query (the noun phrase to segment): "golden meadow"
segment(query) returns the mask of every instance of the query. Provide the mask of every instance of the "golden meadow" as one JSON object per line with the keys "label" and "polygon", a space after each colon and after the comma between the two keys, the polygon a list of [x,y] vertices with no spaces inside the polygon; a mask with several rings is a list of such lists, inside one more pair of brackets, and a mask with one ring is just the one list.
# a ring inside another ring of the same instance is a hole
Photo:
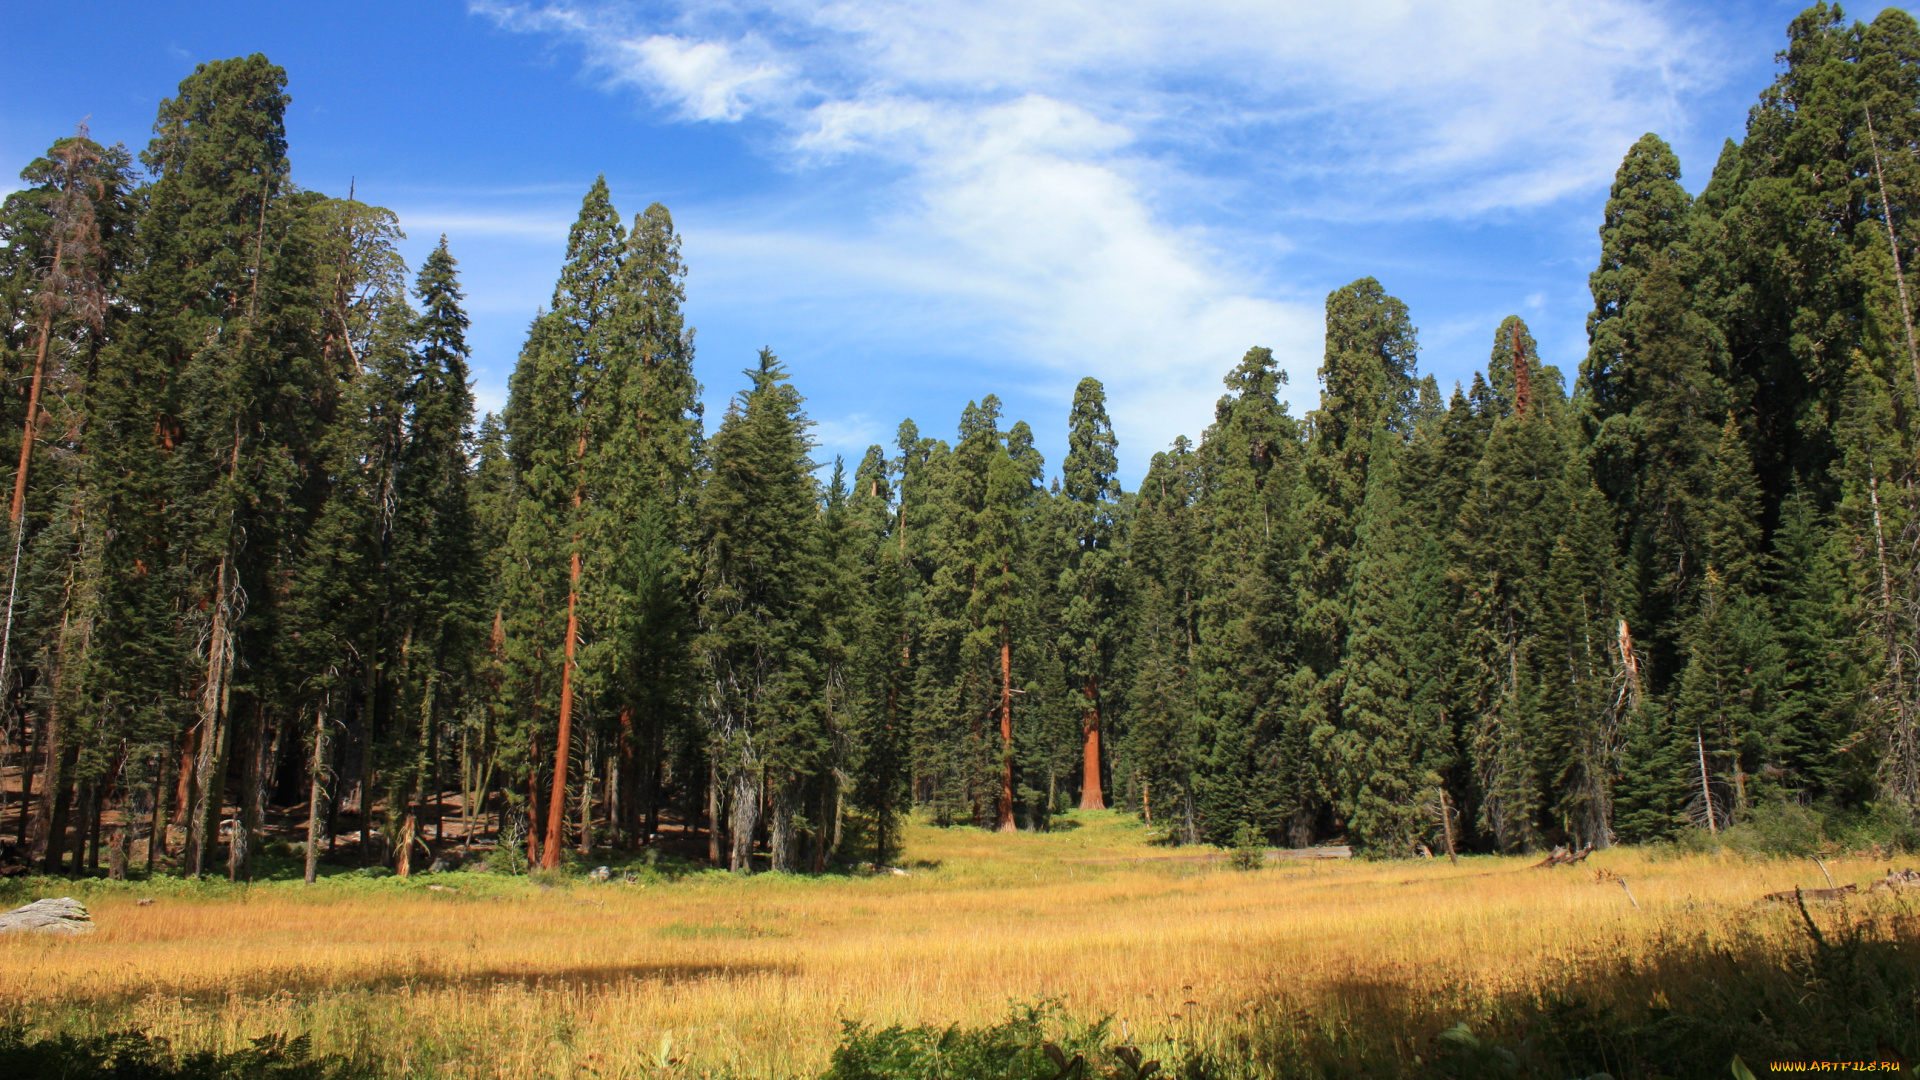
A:
{"label": "golden meadow", "polygon": [[[79,890],[99,928],[83,939],[0,939],[0,1011],[39,1033],[141,1029],[186,1049],[233,1050],[266,1033],[311,1033],[316,1053],[346,1056],[390,1075],[496,1077],[807,1076],[825,1068],[845,1022],[988,1025],[1017,1003],[1056,998],[1073,1017],[1111,1019],[1112,1035],[1168,1057],[1199,1051],[1287,1057],[1368,1040],[1373,1052],[1414,1061],[1439,1029],[1579,983],[1628,1010],[1660,1005],[1651,958],[1684,945],[1700,955],[1799,948],[1807,934],[1796,907],[1758,901],[1769,890],[1827,884],[1812,862],[1613,850],[1571,868],[1531,869],[1531,859],[1484,857],[1393,862],[1281,860],[1249,872],[1187,850],[1154,845],[1135,819],[1116,813],[1074,813],[1060,833],[1001,836],[970,829],[909,828],[904,875],[806,877],[648,874],[632,885],[459,873],[400,879],[251,884],[39,882],[10,902]],[[1831,857],[1825,869],[1843,883],[1884,874],[1884,860]],[[1904,926],[1905,899],[1862,895],[1848,909]]]}

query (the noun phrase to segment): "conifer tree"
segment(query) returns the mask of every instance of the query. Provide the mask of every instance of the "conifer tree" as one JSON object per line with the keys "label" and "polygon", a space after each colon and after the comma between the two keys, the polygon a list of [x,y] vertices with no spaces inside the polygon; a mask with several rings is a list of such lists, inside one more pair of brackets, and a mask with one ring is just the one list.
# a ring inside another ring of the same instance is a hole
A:
{"label": "conifer tree", "polygon": [[582,582],[588,543],[605,535],[590,528],[605,492],[602,473],[591,466],[605,444],[621,386],[613,371],[621,324],[621,259],[627,238],[601,177],[588,192],[569,235],[567,255],[550,311],[536,319],[513,376],[505,422],[522,491],[514,528],[508,606],[509,666],[529,732],[538,734],[544,725],[537,717],[550,708],[556,718],[546,820],[538,845],[543,867],[557,866],[564,841],[569,765],[572,752],[583,588],[611,588],[604,575]]}
{"label": "conifer tree", "polygon": [[1120,753],[1142,782],[1142,816],[1152,825],[1156,811],[1180,843],[1199,843],[1200,821],[1195,795],[1204,764],[1196,755],[1195,694],[1199,569],[1206,536],[1196,500],[1198,484],[1194,451],[1185,437],[1176,438],[1171,450],[1154,455],[1133,507],[1127,555],[1126,621],[1129,632],[1122,644],[1122,668],[1129,676],[1130,725]]}
{"label": "conifer tree", "polygon": [[[1542,588],[1564,505],[1565,450],[1550,417],[1559,408],[1547,388],[1557,388],[1557,380],[1529,376],[1538,393],[1521,411],[1517,395],[1509,405],[1495,392],[1495,408],[1499,410],[1460,514],[1456,572],[1462,583],[1460,693],[1477,726],[1466,734],[1479,801],[1478,824],[1498,849],[1518,851],[1536,842],[1545,789],[1540,778],[1540,693],[1535,654]],[[1516,373],[1539,371],[1530,338],[1516,320],[1497,333],[1494,347]]]}
{"label": "conifer tree", "polygon": [[608,429],[592,451],[599,495],[592,512],[589,575],[604,580],[606,586],[589,590],[585,619],[594,641],[582,663],[603,673],[606,712],[619,717],[617,766],[625,792],[618,798],[630,828],[646,836],[657,831],[662,776],[669,739],[689,739],[690,691],[686,654],[693,621],[682,584],[689,570],[688,547],[702,437],[700,387],[693,374],[693,333],[682,316],[686,270],[680,258],[680,241],[667,208],[655,202],[634,219],[617,279],[616,343],[610,350]]}
{"label": "conifer tree", "polygon": [[[209,870],[231,756],[242,745],[249,819],[258,807],[258,750],[267,745],[276,565],[312,512],[299,482],[340,381],[316,334],[320,320],[312,232],[300,227],[317,201],[290,197],[287,181],[284,72],[259,55],[201,65],[162,106],[145,162],[155,175],[140,231],[149,248],[143,270],[129,282],[131,305],[141,316],[131,324],[124,345],[139,361],[118,367],[108,409],[130,439],[137,426],[158,437],[161,458],[132,464],[129,474],[167,514],[161,521],[130,519],[115,531],[151,556],[151,539],[164,534],[179,546],[169,559],[184,569],[188,609],[206,613],[204,625],[181,627],[196,650],[194,695],[198,713],[187,856],[192,873]],[[251,828],[242,828],[230,850],[229,873],[245,872]],[[231,677],[241,666],[255,675],[239,685]]]}
{"label": "conifer tree", "polygon": [[[9,196],[0,211],[0,351],[20,396],[0,403],[0,414],[21,434],[12,508],[4,626],[0,631],[0,756],[18,742],[20,837],[26,836],[35,763],[31,761],[23,693],[42,676],[29,643],[80,624],[89,647],[105,601],[98,494],[103,481],[90,467],[89,377],[110,334],[111,295],[134,253],[129,240],[133,216],[131,159],[123,147],[100,147],[82,124],[75,136],[59,140],[20,174],[29,187]],[[162,731],[150,723],[152,709],[115,709],[102,714],[86,708],[67,722],[92,715],[99,742],[123,741],[120,760],[139,761],[138,773],[120,787],[151,795],[152,778],[145,766]],[[66,671],[54,671],[73,700],[97,701],[103,672],[90,663],[91,649],[67,657]],[[22,586],[50,573],[62,576],[66,584],[55,601],[36,605],[43,615],[38,626],[23,622]],[[47,760],[41,791],[59,800],[74,777],[61,775],[63,751]],[[62,725],[55,712],[43,709],[36,736]],[[35,452],[42,441],[58,452],[52,461],[35,466]]]}
{"label": "conifer tree", "polygon": [[1229,840],[1243,827],[1303,844],[1310,835],[1322,788],[1312,769],[1298,709],[1313,686],[1294,675],[1295,656],[1287,634],[1294,608],[1287,602],[1285,557],[1292,542],[1291,497],[1299,480],[1299,431],[1277,396],[1285,377],[1267,348],[1251,349],[1225,381],[1229,393],[1220,399],[1199,453],[1200,498],[1209,534],[1197,604],[1196,754],[1206,762],[1196,796],[1204,834],[1218,842]]}
{"label": "conifer tree", "polygon": [[444,238],[422,265],[416,286],[421,312],[410,328],[415,345],[394,357],[402,366],[396,373],[403,439],[397,452],[389,507],[391,586],[401,600],[385,613],[402,637],[402,650],[389,664],[400,712],[416,736],[397,794],[407,808],[401,823],[397,870],[408,873],[428,783],[436,778],[437,736],[447,717],[453,715],[468,673],[481,615],[472,602],[477,588],[473,522],[466,482],[473,404],[468,382],[466,328],[455,264]]}
{"label": "conifer tree", "polygon": [[908,625],[907,566],[896,543],[899,518],[893,504],[896,473],[880,445],[870,446],[856,471],[849,501],[851,537],[844,542],[854,550],[862,584],[858,594],[867,600],[857,624],[859,641],[853,677],[862,706],[852,738],[850,802],[871,821],[873,861],[885,865],[897,845],[897,820],[910,797],[907,785],[910,761],[908,668],[911,663],[911,633]]}
{"label": "conifer tree", "polygon": [[1061,647],[1085,699],[1082,726],[1083,757],[1080,809],[1106,809],[1102,780],[1103,762],[1101,688],[1106,679],[1118,641],[1117,617],[1123,601],[1119,589],[1119,558],[1116,516],[1121,493],[1117,478],[1117,444],[1106,414],[1104,389],[1097,379],[1085,378],[1078,385],[1069,424],[1068,453],[1064,463],[1062,488],[1069,555],[1057,587],[1065,598]]}
{"label": "conifer tree", "polygon": [[1569,455],[1565,480],[1566,516],[1552,549],[1542,600],[1541,678],[1543,690],[1543,753],[1553,827],[1579,845],[1610,847],[1615,838],[1613,792],[1625,726],[1643,692],[1632,662],[1630,629],[1620,615],[1616,534],[1609,503],[1593,484],[1582,457]]}
{"label": "conifer tree", "polygon": [[1403,453],[1399,436],[1380,425],[1370,454],[1367,493],[1356,530],[1353,594],[1340,707],[1343,725],[1327,747],[1340,809],[1350,835],[1362,848],[1388,855],[1407,855],[1424,829],[1447,755],[1449,739],[1437,698],[1434,643],[1423,631],[1446,618],[1439,565],[1429,559],[1423,521],[1408,514],[1397,460]]}
{"label": "conifer tree", "polygon": [[702,705],[714,757],[731,789],[731,869],[749,872],[764,790],[776,817],[772,847],[775,869],[792,870],[785,825],[776,818],[794,813],[796,788],[820,763],[824,739],[819,666],[804,632],[818,577],[815,550],[815,506],[807,418],[782,366],[770,350],[761,350],[759,367],[748,371],[751,387],[735,398],[708,448],[711,472],[700,502],[698,654]]}
{"label": "conifer tree", "polygon": [[1580,379],[1595,424],[1631,411],[1659,388],[1647,386],[1636,365],[1637,344],[1624,317],[1643,279],[1657,260],[1669,264],[1686,256],[1678,248],[1685,243],[1691,199],[1679,183],[1681,166],[1668,144],[1650,132],[1631,147],[1615,176],[1601,226],[1601,262],[1588,279],[1596,307],[1588,316],[1589,351],[1581,366]]}

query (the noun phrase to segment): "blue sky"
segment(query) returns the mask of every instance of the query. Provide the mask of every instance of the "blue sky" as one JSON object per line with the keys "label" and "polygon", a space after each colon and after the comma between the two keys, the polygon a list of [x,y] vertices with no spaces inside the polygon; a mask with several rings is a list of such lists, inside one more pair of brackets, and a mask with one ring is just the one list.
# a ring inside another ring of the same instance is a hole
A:
{"label": "blue sky", "polygon": [[1421,333],[1422,367],[1450,385],[1484,364],[1500,319],[1518,313],[1569,376],[1585,349],[1586,284],[1607,186],[1625,148],[1650,129],[1674,143],[1693,191],[1771,76],[1795,3],[1684,4],[1629,0],[1263,0],[890,0],[679,2],[420,2],[201,3],[0,4],[0,176],[8,179],[85,116],[100,140],[144,147],[158,103],[199,60],[262,51],[289,71],[289,132],[296,182],[397,210],[415,261],[446,232],[469,294],[478,400],[497,409],[528,320],[549,296],[580,194],[602,172],[627,217],[658,200],[674,211],[691,268],[688,309],[712,416],[764,344],[783,356],[810,405],[823,460],[890,440],[901,417],[949,438],[965,402],[993,392],[1033,427],[1054,474],[1074,384],[1089,373],[1106,382],[1129,487],[1169,440],[1205,427],[1223,375],[1250,345],[1272,346],[1289,372],[1296,413],[1314,405],[1325,293],[1365,274],[1408,302]]}

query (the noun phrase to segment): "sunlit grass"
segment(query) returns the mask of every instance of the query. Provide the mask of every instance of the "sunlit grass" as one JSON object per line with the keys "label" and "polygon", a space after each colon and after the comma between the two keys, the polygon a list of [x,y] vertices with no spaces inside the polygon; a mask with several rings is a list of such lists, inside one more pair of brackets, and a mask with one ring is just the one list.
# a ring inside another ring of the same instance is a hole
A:
{"label": "sunlit grass", "polygon": [[[1081,1016],[1107,1016],[1134,1041],[1218,1045],[1258,1017],[1332,1029],[1390,999],[1422,1018],[1559,983],[1598,958],[1631,956],[1674,934],[1793,933],[1785,914],[1756,903],[1769,890],[1826,884],[1815,864],[1697,856],[1659,860],[1637,851],[1598,852],[1580,867],[1533,871],[1530,860],[1486,857],[1413,862],[1285,861],[1248,873],[1150,842],[1131,816],[1076,813],[1064,832],[1002,836],[970,829],[910,828],[903,876],[796,878],[705,873],[644,885],[540,884],[486,874],[225,887],[87,886],[98,932],[80,939],[0,939],[0,1007],[36,1027],[82,1030],[137,1026],[184,1046],[232,1049],[267,1031],[311,1031],[317,1051],[379,1060],[400,1073],[482,1077],[653,1076],[663,1035],[671,1038],[681,1075],[708,1070],[771,1076],[802,1075],[822,1068],[846,1018],[878,1023],[985,1023],[1005,1015],[1009,1002],[1057,996]],[[1826,864],[1839,881],[1864,881],[1885,868],[1843,858]]]}

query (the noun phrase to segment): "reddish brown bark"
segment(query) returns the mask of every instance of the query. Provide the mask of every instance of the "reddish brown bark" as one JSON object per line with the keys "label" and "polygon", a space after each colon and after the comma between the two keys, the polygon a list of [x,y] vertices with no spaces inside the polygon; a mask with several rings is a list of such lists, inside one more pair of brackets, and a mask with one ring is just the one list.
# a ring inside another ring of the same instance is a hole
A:
{"label": "reddish brown bark", "polygon": [[1107,809],[1103,794],[1101,775],[1101,720],[1099,710],[1097,676],[1088,675],[1084,685],[1084,693],[1087,703],[1083,716],[1083,776],[1082,793],[1079,808],[1083,810],[1103,810]]}
{"label": "reddish brown bark", "polygon": [[[542,864],[545,869],[555,869],[559,863],[563,838],[573,699],[572,682],[578,633],[577,604],[581,572],[580,537],[576,534],[570,561],[568,605],[555,762]],[[580,438],[576,454],[576,464],[583,463],[588,441],[584,434]],[[582,502],[583,491],[576,485],[572,506],[577,516]]]}
{"label": "reddish brown bark", "polygon": [[577,549],[571,557],[570,584],[555,762],[549,805],[542,867],[551,869],[558,866],[563,838],[573,699],[572,690],[572,675],[575,659],[575,644],[578,632],[577,613],[578,584],[580,573],[580,557]]}
{"label": "reddish brown bark", "polygon": [[[52,324],[52,305],[43,306],[35,366],[31,383],[21,449],[10,510],[10,523],[18,528],[23,514],[29,466],[35,440],[39,407]],[[57,242],[54,261],[57,267],[64,259],[64,242]]]}
{"label": "reddish brown bark", "polygon": [[171,824],[175,826],[185,826],[190,810],[191,786],[195,761],[197,757],[197,742],[202,726],[197,725],[189,729],[182,745]]}

